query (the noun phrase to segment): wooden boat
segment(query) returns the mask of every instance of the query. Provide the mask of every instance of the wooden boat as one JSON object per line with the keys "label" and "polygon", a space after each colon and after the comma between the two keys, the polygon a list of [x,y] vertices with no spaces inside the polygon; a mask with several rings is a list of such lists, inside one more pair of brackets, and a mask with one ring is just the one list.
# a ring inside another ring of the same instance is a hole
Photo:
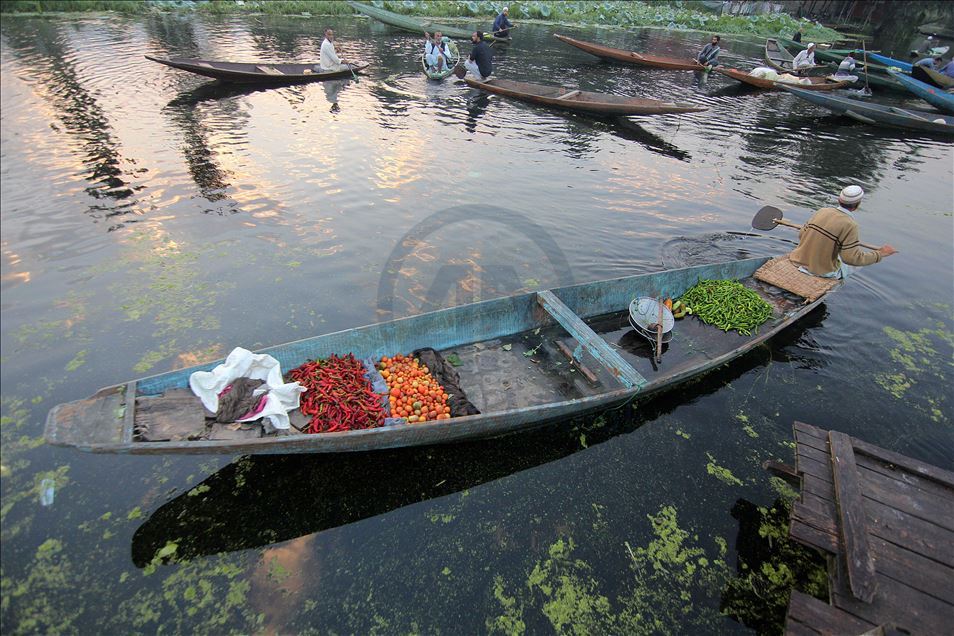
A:
{"label": "wooden boat", "polygon": [[932,112],[913,109],[904,109],[841,96],[822,94],[784,85],[784,89],[805,100],[856,120],[869,124],[918,130],[950,135],[954,134],[954,117]]}
{"label": "wooden boat", "polygon": [[[467,29],[436,23],[429,20],[399,14],[367,4],[353,0],[348,0],[348,4],[356,11],[366,16],[399,29],[420,35],[427,32],[441,31],[443,35],[453,38],[464,39],[469,39],[476,29]],[[500,38],[485,32],[484,37],[486,41],[509,43],[513,38]]]}
{"label": "wooden boat", "polygon": [[928,23],[930,24],[919,25],[918,30],[921,34],[937,36],[949,40],[954,40],[954,29],[948,26],[938,23]]}
{"label": "wooden boat", "polygon": [[954,114],[954,94],[898,72],[890,73],[906,88],[915,95],[926,101],[936,108],[950,114]]}
{"label": "wooden boat", "polygon": [[551,86],[497,79],[481,81],[468,77],[464,80],[472,87],[533,103],[582,112],[603,115],[653,115],[707,111],[707,108],[690,104],[665,102],[660,100],[627,97],[601,93],[573,90],[559,86]]}
{"label": "wooden boat", "polygon": [[164,59],[145,55],[147,59],[170,67],[227,82],[253,84],[276,84],[309,82],[348,77],[366,68],[368,64],[351,64],[346,70],[315,72],[316,64],[288,63],[245,63],[214,61],[186,58],[176,58]]}
{"label": "wooden boat", "polygon": [[775,39],[766,39],[764,50],[764,58],[766,63],[771,67],[780,71],[798,75],[802,75],[819,68],[826,68],[822,65],[815,65],[794,70],[793,65],[794,56],[783,46]]}
{"label": "wooden boat", "polygon": [[[782,82],[754,77],[743,71],[725,67],[714,67],[715,71],[740,82],[762,89],[777,89],[789,85],[784,82]],[[810,84],[799,84],[799,86],[807,90],[814,91],[828,91],[843,88],[851,85],[853,82],[845,81],[833,81],[824,77],[804,77],[812,83]]]}
{"label": "wooden boat", "polygon": [[[58,405],[49,413],[44,434],[49,443],[93,452],[143,454],[189,453],[266,454],[358,451],[444,443],[503,435],[660,392],[727,363],[762,344],[818,307],[825,295],[811,302],[755,280],[752,275],[769,259],[762,257],[619,278],[494,299],[315,337],[265,349],[287,371],[307,361],[350,352],[357,356],[378,358],[427,346],[460,358],[460,385],[482,413],[416,424],[401,424],[355,431],[232,439],[143,441],[137,436],[138,424],[147,412],[156,420],[158,412],[178,422],[188,418],[205,420],[171,395],[187,393],[190,374],[213,369],[220,361],[107,387],[88,398]],[[725,332],[690,316],[678,322],[659,366],[655,364],[651,345],[628,326],[628,307],[633,298],[642,295],[678,297],[701,279],[740,279],[773,306],[773,316],[749,337]]]}
{"label": "wooden boat", "polygon": [[925,66],[917,66],[912,69],[911,76],[925,83],[944,89],[950,89],[954,88],[954,78],[944,74],[937,70],[929,68]]}
{"label": "wooden boat", "polygon": [[892,67],[898,68],[908,73],[912,71],[913,66],[911,63],[900,60],[876,53],[867,52],[867,56],[868,58],[889,68]]}
{"label": "wooden boat", "polygon": [[451,41],[448,44],[448,51],[453,58],[447,62],[447,66],[442,71],[437,71],[429,70],[425,58],[425,53],[422,52],[421,61],[423,73],[431,80],[441,81],[452,74],[460,59],[460,54],[457,46],[455,42]]}
{"label": "wooden boat", "polygon": [[672,70],[685,70],[701,71],[706,68],[691,58],[674,58],[633,52],[609,47],[579,40],[558,34],[553,36],[567,44],[603,59],[635,65]]}

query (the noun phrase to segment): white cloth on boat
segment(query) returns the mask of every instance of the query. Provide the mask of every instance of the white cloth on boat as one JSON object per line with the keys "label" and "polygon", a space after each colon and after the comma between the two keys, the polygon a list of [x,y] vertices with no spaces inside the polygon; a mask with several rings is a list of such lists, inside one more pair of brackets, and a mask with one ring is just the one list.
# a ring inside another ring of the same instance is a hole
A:
{"label": "white cloth on boat", "polygon": [[211,371],[197,371],[190,375],[189,384],[194,394],[200,398],[205,408],[214,413],[218,410],[220,393],[237,378],[244,377],[264,380],[266,384],[256,390],[256,395],[268,391],[265,408],[249,420],[238,421],[250,421],[265,417],[275,429],[288,429],[290,425],[288,412],[300,407],[300,394],[308,390],[297,382],[284,383],[279,362],[273,357],[267,354],[255,354],[241,347],[235,347],[223,363],[217,366]]}
{"label": "white cloth on boat", "polygon": [[764,79],[774,81],[778,79],[778,73],[774,69],[767,67],[760,67],[753,68],[749,73],[750,76],[760,79]]}

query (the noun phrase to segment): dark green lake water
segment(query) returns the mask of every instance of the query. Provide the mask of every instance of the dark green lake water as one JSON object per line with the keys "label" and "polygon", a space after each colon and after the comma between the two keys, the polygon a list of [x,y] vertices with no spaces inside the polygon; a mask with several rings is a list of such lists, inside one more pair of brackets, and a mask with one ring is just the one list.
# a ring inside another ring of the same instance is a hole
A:
{"label": "dark green lake water", "polygon": [[[548,631],[683,633],[752,631],[737,619],[721,614],[756,512],[780,496],[761,464],[767,458],[793,462],[791,425],[795,419],[838,430],[949,469],[954,468],[951,395],[954,268],[954,151],[946,140],[849,123],[785,94],[746,92],[719,75],[699,87],[691,74],[609,66],[554,40],[555,31],[634,49],[675,54],[701,44],[698,35],[527,26],[495,62],[500,77],[705,104],[710,111],[684,116],[600,122],[480,94],[455,82],[427,83],[420,72],[418,40],[356,19],[335,20],[340,53],[373,63],[361,80],[261,90],[227,90],[143,59],[143,54],[238,60],[315,61],[325,19],[145,16],[48,19],[4,17],[2,25],[2,257],[2,628],[4,633],[252,632],[310,633]],[[892,243],[901,254],[864,270],[800,325],[730,366],[655,401],[495,441],[344,457],[201,458],[96,456],[41,444],[47,410],[113,383],[222,357],[235,346],[261,347],[481,298],[728,258],[774,254],[790,249],[794,233],[744,237],[754,211],[771,203],[799,223],[850,182],[868,191],[859,215],[864,241]],[[396,248],[410,245],[391,303],[379,302],[382,274]],[[762,55],[757,44],[727,41],[726,64],[748,68]],[[441,212],[456,205],[503,208],[496,222]],[[758,591],[745,602],[757,612]]]}

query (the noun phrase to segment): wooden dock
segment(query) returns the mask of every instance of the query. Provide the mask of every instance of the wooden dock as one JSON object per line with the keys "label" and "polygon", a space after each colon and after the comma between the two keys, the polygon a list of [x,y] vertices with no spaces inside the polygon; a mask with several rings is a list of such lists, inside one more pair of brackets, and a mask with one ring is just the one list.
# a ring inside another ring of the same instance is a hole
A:
{"label": "wooden dock", "polygon": [[796,466],[793,473],[801,479],[801,499],[793,504],[790,535],[799,542],[824,552],[828,558],[830,604],[793,590],[786,621],[786,635],[833,634],[954,634],[954,473],[887,450],[841,433],[795,422]]}

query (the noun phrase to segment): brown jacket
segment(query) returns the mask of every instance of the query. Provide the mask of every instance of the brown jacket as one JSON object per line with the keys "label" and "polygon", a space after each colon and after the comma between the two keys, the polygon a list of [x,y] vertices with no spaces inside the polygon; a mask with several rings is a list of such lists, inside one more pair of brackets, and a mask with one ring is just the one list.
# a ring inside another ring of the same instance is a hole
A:
{"label": "brown jacket", "polygon": [[790,260],[817,275],[825,275],[839,268],[838,257],[846,264],[856,266],[864,266],[879,262],[882,258],[880,253],[866,250],[860,246],[857,223],[851,216],[835,208],[826,207],[818,210],[801,229],[799,245],[790,255]]}

